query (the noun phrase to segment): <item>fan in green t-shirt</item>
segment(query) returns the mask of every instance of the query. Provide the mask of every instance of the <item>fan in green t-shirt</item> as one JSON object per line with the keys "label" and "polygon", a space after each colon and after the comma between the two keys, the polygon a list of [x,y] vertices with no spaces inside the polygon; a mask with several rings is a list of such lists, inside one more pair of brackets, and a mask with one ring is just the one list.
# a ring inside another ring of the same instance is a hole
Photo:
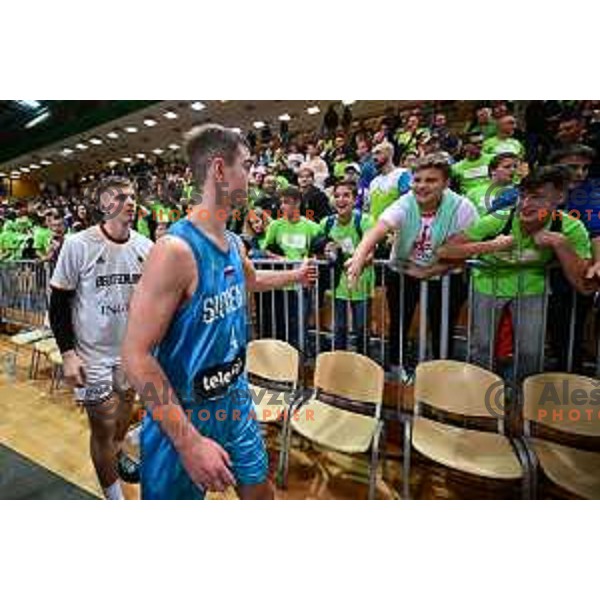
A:
{"label": "fan in green t-shirt", "polygon": [[476,293],[514,299],[517,295],[542,295],[545,291],[545,266],[557,258],[567,278],[575,288],[586,291],[589,285],[584,276],[591,254],[591,244],[583,223],[556,210],[564,200],[563,185],[565,181],[564,171],[551,167],[544,167],[526,177],[520,187],[520,210],[510,209],[493,212],[484,216],[437,251],[441,259],[454,260],[480,256],[484,264],[474,270],[475,289]]}
{"label": "fan in green t-shirt", "polygon": [[43,257],[49,252],[52,239],[52,231],[48,227],[36,226],[33,230],[33,246],[39,258]]}
{"label": "fan in green t-shirt", "polygon": [[319,224],[300,215],[301,193],[291,192],[297,188],[289,188],[282,193],[281,205],[283,218],[272,221],[267,230],[264,245],[271,253],[290,260],[302,260],[310,255],[312,243],[319,234]]}
{"label": "fan in green t-shirt", "polygon": [[517,193],[514,186],[518,167],[520,162],[518,157],[514,154],[510,153],[502,153],[493,157],[488,167],[490,177],[468,192],[466,196],[475,206],[479,214],[483,216],[488,213],[499,203],[504,207],[516,202]]}
{"label": "fan in green t-shirt", "polygon": [[9,220],[4,223],[2,232],[0,235],[0,260],[18,260],[20,257],[20,252],[24,236],[19,232],[19,228],[16,220]]}
{"label": "fan in green t-shirt", "polygon": [[337,183],[334,188],[335,214],[324,218],[320,224],[320,230],[325,242],[325,255],[331,262],[330,266],[334,276],[332,281],[334,305],[334,333],[335,349],[347,349],[348,333],[348,312],[352,314],[352,328],[356,334],[357,352],[365,354],[367,349],[368,331],[370,308],[369,302],[374,292],[375,274],[373,265],[365,267],[353,289],[349,287],[344,265],[353,254],[366,232],[373,227],[373,218],[369,215],[362,215],[354,209],[356,198],[356,187],[354,183],[347,181]]}
{"label": "fan in green t-shirt", "polygon": [[473,190],[488,180],[489,176],[488,170],[488,166],[493,157],[487,154],[482,153],[482,149],[484,141],[483,135],[479,132],[472,132],[467,134],[464,140],[464,149],[465,157],[460,161],[454,164],[451,171],[453,178],[460,194],[467,196]]}
{"label": "fan in green t-shirt", "polygon": [[470,308],[472,319],[471,349],[473,361],[487,368],[494,363],[493,344],[500,315],[507,307],[513,319],[514,355],[519,358],[515,363],[515,376],[519,381],[539,370],[545,337],[546,284],[549,264],[557,259],[566,279],[580,293],[590,293],[594,288],[586,276],[591,260],[591,244],[583,223],[557,210],[564,201],[568,174],[555,167],[544,167],[526,177],[520,185],[519,207],[488,214],[446,243],[436,252],[441,259],[456,260],[479,256],[482,263],[473,270],[474,291]]}
{"label": "fan in green t-shirt", "polygon": [[483,147],[483,152],[487,154],[496,155],[502,153],[511,153],[516,154],[519,158],[523,159],[525,155],[525,150],[523,144],[518,140],[513,137],[516,129],[516,119],[511,115],[506,115],[497,120],[497,134],[484,142]]}

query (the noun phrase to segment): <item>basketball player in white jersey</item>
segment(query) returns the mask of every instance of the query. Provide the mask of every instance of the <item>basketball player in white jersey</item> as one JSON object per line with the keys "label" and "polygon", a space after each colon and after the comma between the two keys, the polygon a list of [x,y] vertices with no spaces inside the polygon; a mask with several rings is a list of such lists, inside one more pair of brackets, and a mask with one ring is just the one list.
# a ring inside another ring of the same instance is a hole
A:
{"label": "basketball player in white jersey", "polygon": [[120,349],[126,326],[130,299],[135,285],[141,276],[144,262],[153,243],[131,229],[136,207],[132,183],[127,178],[112,176],[101,181],[95,192],[99,210],[99,224],[66,238],[51,280],[50,323],[63,358],[63,368],[66,381],[74,386],[77,400],[84,406],[89,418],[91,437],[90,443],[91,457],[106,499],[123,499],[120,478],[132,484],[140,480],[136,464],[120,450],[130,421],[133,404],[133,394],[121,368]]}

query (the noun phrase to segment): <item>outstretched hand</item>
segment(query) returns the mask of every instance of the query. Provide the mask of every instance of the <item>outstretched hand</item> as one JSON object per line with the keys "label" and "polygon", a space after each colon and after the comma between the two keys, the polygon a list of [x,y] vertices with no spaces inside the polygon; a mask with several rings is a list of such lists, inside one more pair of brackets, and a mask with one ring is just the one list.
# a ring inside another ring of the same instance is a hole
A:
{"label": "outstretched hand", "polygon": [[318,268],[315,260],[305,259],[301,266],[297,269],[298,277],[298,281],[302,286],[307,287],[312,287],[318,279]]}

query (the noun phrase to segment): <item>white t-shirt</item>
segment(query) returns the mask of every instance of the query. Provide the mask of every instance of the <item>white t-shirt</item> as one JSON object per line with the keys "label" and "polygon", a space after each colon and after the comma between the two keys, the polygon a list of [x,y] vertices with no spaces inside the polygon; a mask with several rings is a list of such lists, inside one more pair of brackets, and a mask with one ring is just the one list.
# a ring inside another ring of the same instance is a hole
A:
{"label": "white t-shirt", "polygon": [[[431,236],[433,226],[436,216],[434,212],[421,217],[421,228],[412,250],[410,260],[421,266],[429,265],[435,262],[435,256],[433,250]],[[384,211],[380,218],[386,222],[392,229],[396,230],[396,236],[402,235],[402,228],[408,209],[408,193],[397,200]],[[456,229],[453,234],[464,230],[477,220],[478,214],[473,204],[467,198],[461,198],[461,202],[458,207],[455,221]],[[390,258],[392,261],[397,259],[397,244],[394,242]]]}
{"label": "white t-shirt", "polygon": [[130,299],[135,285],[141,276],[144,262],[152,246],[152,242],[135,231],[131,231],[129,240],[121,244],[112,242],[105,237],[97,225],[66,238],[51,280],[50,285],[62,289],[76,291],[72,309],[72,319],[75,336],[75,350],[88,365],[113,366],[120,363],[120,348],[125,333]]}

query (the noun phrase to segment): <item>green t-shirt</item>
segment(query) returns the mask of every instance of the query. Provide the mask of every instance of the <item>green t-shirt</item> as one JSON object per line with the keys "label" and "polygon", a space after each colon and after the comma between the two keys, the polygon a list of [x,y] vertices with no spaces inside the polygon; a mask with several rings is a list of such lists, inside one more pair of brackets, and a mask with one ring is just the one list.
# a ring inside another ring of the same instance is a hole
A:
{"label": "green t-shirt", "polygon": [[[512,223],[511,232],[515,241],[514,247],[509,250],[487,255],[482,255],[481,259],[491,266],[488,268],[476,268],[473,273],[475,290],[482,294],[500,297],[513,298],[519,295],[542,295],[545,289],[545,266],[554,259],[554,252],[548,248],[538,248],[535,244],[533,237],[522,230],[519,218],[515,215]],[[463,232],[470,241],[481,241],[494,238],[501,233],[511,212],[507,210],[482,217]],[[591,244],[585,227],[581,221],[564,214],[562,222],[562,232],[578,256],[583,259],[591,258]],[[550,230],[553,222],[549,219],[543,228]],[[494,272],[494,266],[500,267]]]}
{"label": "green t-shirt", "polygon": [[459,186],[459,192],[467,197],[469,193],[484,182],[489,180],[488,166],[493,157],[487,154],[483,154],[478,158],[473,160],[465,158],[452,166],[452,175],[456,180]]}
{"label": "green t-shirt", "polygon": [[281,191],[289,187],[289,182],[284,176],[278,175],[276,177],[276,182],[277,190]]}
{"label": "green t-shirt", "polygon": [[[268,227],[264,240],[261,245],[263,249],[267,249],[274,244],[279,246],[285,258],[289,260],[301,260],[309,256],[312,243],[319,234],[320,228],[318,224],[301,216],[299,220],[293,223],[283,218],[272,221]],[[283,289],[295,289],[294,284]]]}
{"label": "green t-shirt", "polygon": [[183,198],[187,199],[187,200],[191,199],[193,193],[195,189],[193,184],[190,184],[184,183],[182,193]]}
{"label": "green t-shirt", "polygon": [[351,161],[344,159],[343,160],[335,161],[333,164],[333,174],[336,179],[343,179],[345,175],[345,170],[348,165],[351,164]]}
{"label": "green t-shirt", "polygon": [[40,226],[34,228],[33,233],[33,246],[35,250],[44,255],[49,252],[52,238],[52,231],[45,227],[38,227]]}
{"label": "green t-shirt", "polygon": [[15,226],[18,231],[22,233],[25,233],[29,231],[33,228],[33,223],[29,217],[24,216],[22,217],[18,217],[15,221]]}
{"label": "green t-shirt", "polygon": [[491,180],[487,179],[471,189],[465,195],[472,203],[477,210],[479,215],[482,216],[486,214],[490,210],[492,201],[494,200],[497,194],[497,191],[493,189],[490,190]]}
{"label": "green t-shirt", "polygon": [[386,174],[378,174],[371,182],[368,191],[368,202],[370,214],[375,222],[387,207],[400,197],[400,191],[399,182],[402,175],[405,171],[404,169],[396,168]]}
{"label": "green t-shirt", "polygon": [[417,144],[420,137],[430,131],[426,128],[418,128],[413,134],[413,132],[401,130],[396,133],[395,138],[397,144],[400,148],[402,153],[404,154],[417,151]]}
{"label": "green t-shirt", "polygon": [[285,219],[279,219],[272,221],[267,229],[265,243],[265,248],[275,244],[280,247],[286,259],[291,260],[301,260],[305,258],[309,255],[312,242],[318,236],[320,229],[319,225],[313,221],[309,220],[304,217],[300,217],[299,221],[291,222]]}
{"label": "green t-shirt", "polygon": [[4,231],[0,235],[0,253],[4,258],[4,260],[19,260],[21,256],[21,252],[22,246],[25,240],[25,236],[12,228],[7,229],[5,225]]}
{"label": "green t-shirt", "polygon": [[524,158],[525,151],[521,142],[514,138],[501,139],[496,136],[494,136],[485,141],[482,148],[483,152],[494,156],[503,153],[511,153],[516,154],[520,159]]}
{"label": "green t-shirt", "polygon": [[[351,290],[348,287],[347,277],[345,272],[341,273],[340,281],[335,291],[335,295],[336,299],[359,301],[363,301],[372,296],[374,292],[375,277],[374,266],[369,266],[363,272],[355,289]],[[328,239],[332,240],[337,243],[344,257],[349,257],[353,254],[361,239],[355,225],[354,215],[348,224],[343,225],[339,224],[336,215],[334,223],[328,234]],[[363,214],[360,222],[363,235],[372,227],[374,223],[371,216]],[[325,234],[328,216],[320,222],[320,230],[321,234]]]}
{"label": "green t-shirt", "polygon": [[477,132],[481,132],[486,140],[496,135],[497,129],[497,125],[493,120],[483,125],[478,124],[473,126],[470,122],[465,128],[465,133]]}

